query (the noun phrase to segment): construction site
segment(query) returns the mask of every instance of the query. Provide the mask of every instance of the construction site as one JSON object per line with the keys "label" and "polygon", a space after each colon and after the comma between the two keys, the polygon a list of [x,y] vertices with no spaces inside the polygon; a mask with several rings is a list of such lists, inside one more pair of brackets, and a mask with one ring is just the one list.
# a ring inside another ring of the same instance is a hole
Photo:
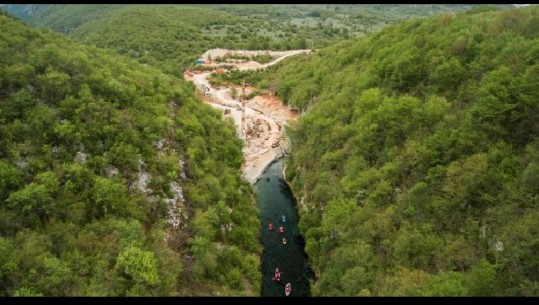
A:
{"label": "construction site", "polygon": [[[207,50],[196,63],[205,66],[204,71],[198,70],[193,72],[185,71],[184,78],[193,82],[204,97],[204,101],[213,107],[222,111],[224,118],[231,118],[236,125],[238,137],[244,141],[243,154],[245,159],[241,169],[243,177],[250,183],[254,185],[267,167],[275,160],[285,155],[289,147],[289,143],[284,137],[284,127],[289,121],[294,120],[299,116],[299,112],[286,106],[277,97],[270,95],[257,95],[250,99],[245,98],[251,95],[253,89],[247,84],[243,84],[234,88],[239,94],[237,100],[231,97],[231,87],[225,87],[215,88],[210,85],[208,78],[212,73],[226,73],[222,66],[233,67],[240,70],[263,69],[272,65],[287,57],[303,53],[307,53],[311,50],[296,50],[279,52],[267,51],[252,51],[217,49]],[[255,55],[262,54],[271,56],[273,60],[264,64],[250,60],[246,60],[235,62],[216,62],[211,60],[217,58],[225,58],[230,54],[241,55]],[[211,71],[208,67],[212,67]]]}

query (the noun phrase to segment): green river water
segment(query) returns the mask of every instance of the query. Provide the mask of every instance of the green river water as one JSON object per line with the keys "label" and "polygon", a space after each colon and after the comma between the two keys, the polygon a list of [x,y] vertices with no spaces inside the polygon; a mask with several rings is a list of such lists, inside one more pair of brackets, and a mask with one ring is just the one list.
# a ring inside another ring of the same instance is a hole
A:
{"label": "green river water", "polygon": [[[285,285],[290,281],[292,289],[290,296],[310,296],[310,288],[309,279],[313,275],[309,267],[304,249],[304,240],[298,229],[298,214],[295,200],[288,186],[283,179],[282,175],[283,165],[283,158],[270,165],[255,185],[262,226],[260,236],[262,244],[264,248],[262,258],[262,271],[263,275],[262,286],[262,296],[285,296]],[[280,282],[272,280],[277,266],[282,273]],[[273,230],[268,229],[268,223],[273,223]],[[279,226],[284,226],[284,233],[279,232]],[[282,215],[285,215],[285,222],[282,222]],[[283,237],[288,241],[283,245]]]}

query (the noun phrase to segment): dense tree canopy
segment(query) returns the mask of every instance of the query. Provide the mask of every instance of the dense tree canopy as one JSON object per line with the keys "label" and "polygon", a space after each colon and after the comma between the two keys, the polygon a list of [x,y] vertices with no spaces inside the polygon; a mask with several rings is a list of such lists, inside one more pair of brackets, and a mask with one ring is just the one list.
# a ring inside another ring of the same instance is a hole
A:
{"label": "dense tree canopy", "polygon": [[267,74],[252,73],[244,75],[263,88],[273,90],[287,103],[302,110],[305,114],[287,130],[294,146],[286,173],[300,201],[300,227],[306,238],[306,251],[318,276],[312,293],[322,295],[539,295],[537,271],[539,258],[537,232],[539,216],[538,195],[539,130],[536,123],[539,118],[539,48],[538,7],[499,10],[487,7],[467,12],[406,21],[362,39],[346,41],[305,56],[288,59]]}
{"label": "dense tree canopy", "polygon": [[[257,236],[259,226],[252,188],[240,177],[239,168],[242,161],[241,143],[231,122],[222,120],[220,113],[199,101],[191,84],[105,50],[81,45],[48,30],[35,30],[4,14],[0,14],[0,184],[0,294],[8,296],[27,295],[61,296],[80,295],[104,296],[231,295],[258,295],[260,287],[259,258],[261,251]],[[179,228],[169,225],[170,213],[179,215]]]}

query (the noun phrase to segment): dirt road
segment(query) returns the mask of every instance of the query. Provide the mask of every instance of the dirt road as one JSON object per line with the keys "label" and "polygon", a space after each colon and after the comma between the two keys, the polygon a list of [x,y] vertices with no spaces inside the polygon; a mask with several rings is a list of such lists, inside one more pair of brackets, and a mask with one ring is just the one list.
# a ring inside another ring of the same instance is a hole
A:
{"label": "dirt road", "polygon": [[[239,136],[244,142],[243,152],[244,160],[241,170],[245,179],[252,184],[256,182],[270,163],[283,155],[283,139],[284,125],[289,121],[297,118],[298,114],[284,105],[277,97],[267,95],[257,96],[245,102],[245,131],[241,131],[242,106],[239,100],[230,97],[230,88],[214,88],[208,83],[208,78],[211,72],[198,74],[185,74],[187,80],[192,81],[200,91],[205,93],[205,102],[217,109],[222,110],[225,117],[231,117],[235,122]],[[226,64],[235,66],[240,70],[246,70],[263,69],[277,63],[287,57],[310,52],[310,50],[295,50],[279,52],[267,51],[237,51],[221,49],[212,49],[205,52],[201,57],[207,61],[228,54],[249,55],[268,54],[274,57],[273,61],[263,64],[253,61],[249,61],[241,63],[211,63],[216,67]],[[236,87],[237,92],[241,95],[241,87]]]}

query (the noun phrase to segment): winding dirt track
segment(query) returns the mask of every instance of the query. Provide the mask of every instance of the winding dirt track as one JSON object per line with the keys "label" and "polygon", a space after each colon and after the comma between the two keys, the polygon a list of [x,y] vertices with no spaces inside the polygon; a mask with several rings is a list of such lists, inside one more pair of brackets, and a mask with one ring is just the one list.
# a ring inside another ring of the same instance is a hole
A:
{"label": "winding dirt track", "polygon": [[[283,155],[283,138],[284,126],[289,120],[293,120],[299,117],[297,113],[283,104],[280,100],[271,95],[257,96],[245,102],[245,114],[246,136],[241,131],[241,105],[240,101],[232,98],[230,94],[230,88],[214,88],[208,83],[208,78],[212,71],[198,74],[184,74],[186,79],[193,82],[199,90],[205,94],[204,100],[214,108],[222,110],[225,117],[232,118],[237,128],[238,136],[244,140],[244,146],[242,151],[244,156],[244,162],[241,169],[243,177],[252,185],[256,182],[269,164]],[[221,49],[212,49],[205,52],[202,56],[205,60],[232,53],[243,55],[268,54],[276,57],[273,61],[263,64],[252,61],[234,64],[226,63],[212,63],[212,66],[217,67],[224,65],[234,65],[237,69],[242,71],[249,70],[264,69],[279,62],[285,58],[299,54],[312,52],[309,50],[295,50],[279,52],[267,51],[236,51]],[[237,92],[241,95],[241,87],[236,87]]]}

